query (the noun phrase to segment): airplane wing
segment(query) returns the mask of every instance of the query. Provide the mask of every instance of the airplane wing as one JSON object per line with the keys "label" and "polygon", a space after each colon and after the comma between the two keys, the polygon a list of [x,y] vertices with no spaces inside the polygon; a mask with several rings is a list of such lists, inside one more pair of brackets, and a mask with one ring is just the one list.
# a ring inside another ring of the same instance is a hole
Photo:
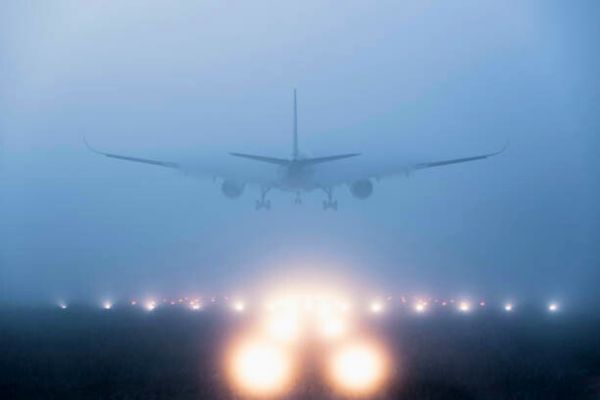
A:
{"label": "airplane wing", "polygon": [[92,152],[108,158],[157,166],[173,169],[190,176],[201,178],[209,177],[214,179],[219,178],[224,180],[229,179],[242,183],[251,184],[255,184],[263,186],[273,186],[277,178],[275,171],[271,174],[246,168],[247,169],[237,168],[216,168],[212,165],[208,165],[200,160],[195,160],[191,162],[177,162],[138,157],[101,151],[91,146],[85,137],[83,139],[87,148]]}
{"label": "airplane wing", "polygon": [[[421,162],[405,163],[393,163],[389,165],[383,165],[371,169],[352,165],[331,165],[331,169],[325,168],[321,169],[317,181],[320,186],[327,187],[351,183],[357,180],[364,179],[379,179],[401,175],[408,175],[415,171],[419,170],[468,162],[482,160],[498,155],[505,151],[507,144],[503,148],[498,151],[489,153],[463,157]],[[342,167],[340,170],[335,167]]]}
{"label": "airplane wing", "polygon": [[481,160],[503,153],[507,146],[506,144],[501,150],[495,152],[473,156],[458,158],[436,161],[424,162],[412,164],[410,169],[415,170],[443,166],[460,163]]}
{"label": "airplane wing", "polygon": [[84,136],[84,142],[87,148],[91,151],[97,154],[110,158],[141,163],[149,164],[159,166],[170,168],[179,169],[180,167],[178,163],[167,161],[162,161],[150,159],[129,156],[103,152],[96,149],[91,146]]}

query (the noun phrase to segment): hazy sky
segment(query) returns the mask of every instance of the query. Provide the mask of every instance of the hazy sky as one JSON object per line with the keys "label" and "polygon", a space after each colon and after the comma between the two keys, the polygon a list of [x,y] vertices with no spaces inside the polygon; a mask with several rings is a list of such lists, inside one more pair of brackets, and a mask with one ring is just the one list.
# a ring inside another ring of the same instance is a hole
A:
{"label": "hazy sky", "polygon": [[[600,50],[600,3],[593,1],[319,1],[287,2],[237,1],[39,1],[4,1],[0,6],[0,180],[1,300],[125,297],[130,294],[241,291],[248,285],[284,278],[292,269],[295,279],[320,279],[322,284],[356,284],[389,291],[492,296],[580,298],[592,296],[600,278],[600,158]],[[160,159],[186,161],[243,170],[249,162],[228,157],[228,150],[288,157],[291,150],[292,90],[298,87],[301,148],[312,156],[357,151],[365,154],[354,165],[369,169],[381,162],[426,161],[495,151],[509,139],[511,147],[502,155],[485,161],[417,172],[410,178],[385,179],[376,184],[373,197],[366,201],[353,200],[344,186],[336,190],[341,209],[337,213],[321,211],[322,193],[307,194],[300,208],[289,194],[272,193],[273,209],[267,213],[253,210],[258,191],[250,187],[236,202],[225,198],[211,179],[195,179],[166,169],[102,158],[85,150],[82,135],[104,150]]]}

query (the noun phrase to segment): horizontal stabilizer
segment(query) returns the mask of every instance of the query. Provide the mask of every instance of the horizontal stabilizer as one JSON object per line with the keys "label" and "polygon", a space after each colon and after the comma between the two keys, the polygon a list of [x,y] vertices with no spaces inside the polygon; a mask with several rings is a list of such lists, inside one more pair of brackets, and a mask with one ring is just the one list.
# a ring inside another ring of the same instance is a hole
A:
{"label": "horizontal stabilizer", "polygon": [[359,153],[351,153],[349,154],[345,154],[329,156],[312,158],[307,158],[298,160],[298,162],[304,165],[311,165],[328,162],[339,160],[352,157],[358,156],[361,154]]}
{"label": "horizontal stabilizer", "polygon": [[230,155],[237,157],[245,158],[263,162],[268,163],[284,166],[285,166],[289,165],[291,161],[289,160],[279,158],[263,156],[255,155],[240,153],[230,153]]}

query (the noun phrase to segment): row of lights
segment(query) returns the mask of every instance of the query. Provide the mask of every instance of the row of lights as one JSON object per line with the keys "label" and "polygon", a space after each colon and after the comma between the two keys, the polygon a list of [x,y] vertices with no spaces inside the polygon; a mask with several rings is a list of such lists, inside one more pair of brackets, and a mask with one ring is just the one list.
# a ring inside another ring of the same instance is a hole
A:
{"label": "row of lights", "polygon": [[[427,301],[419,300],[414,303],[412,307],[417,314],[424,314],[429,308],[431,304]],[[463,313],[470,313],[473,309],[473,304],[467,300],[457,301],[456,309]],[[369,307],[370,312],[374,314],[380,314],[384,312],[385,308],[385,303],[377,300],[371,303]],[[547,304],[547,310],[552,313],[557,312],[560,308],[558,302],[551,302]],[[509,302],[503,304],[502,309],[506,312],[513,312],[515,307],[513,303]],[[483,300],[478,304],[481,308],[488,306]],[[447,307],[449,303],[443,300],[440,304],[443,307]]]}
{"label": "row of lights", "polygon": [[[386,307],[384,302],[376,300],[369,304],[369,311],[374,314],[378,314],[383,313]],[[414,303],[413,310],[419,314],[425,313],[429,308],[431,304],[427,301],[418,300]],[[460,312],[467,313],[473,310],[471,302],[465,300],[457,302],[457,308]],[[244,312],[246,308],[245,302],[238,300],[231,303],[231,308],[237,312]],[[187,303],[190,309],[196,311],[203,309],[203,304],[198,300],[191,300]],[[143,304],[144,308],[149,311],[153,311],[159,304],[154,300],[150,300]],[[550,302],[547,306],[547,310],[552,313],[557,312],[560,308],[558,302]],[[115,304],[110,301],[104,301],[101,305],[102,309],[107,310],[111,310]],[[509,302],[502,306],[503,310],[507,312],[512,312],[515,308],[513,303]],[[68,305],[64,302],[59,302],[58,305],[60,309],[67,309]],[[446,307],[449,303],[445,301],[441,301],[441,306]],[[138,302],[134,300],[129,303],[133,306],[137,306]],[[485,307],[486,303],[482,301],[479,303],[480,307]],[[174,305],[178,303],[173,301],[169,304]],[[349,306],[344,304],[345,309],[348,310]]]}

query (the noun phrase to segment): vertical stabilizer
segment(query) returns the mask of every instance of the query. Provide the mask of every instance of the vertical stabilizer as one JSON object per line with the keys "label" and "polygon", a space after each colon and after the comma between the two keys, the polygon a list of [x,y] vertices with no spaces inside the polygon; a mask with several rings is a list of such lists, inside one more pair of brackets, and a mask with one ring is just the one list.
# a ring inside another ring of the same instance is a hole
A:
{"label": "vertical stabilizer", "polygon": [[293,133],[293,147],[292,156],[293,160],[298,159],[299,155],[298,136],[298,132],[297,109],[297,98],[296,89],[294,89],[294,110]]}

